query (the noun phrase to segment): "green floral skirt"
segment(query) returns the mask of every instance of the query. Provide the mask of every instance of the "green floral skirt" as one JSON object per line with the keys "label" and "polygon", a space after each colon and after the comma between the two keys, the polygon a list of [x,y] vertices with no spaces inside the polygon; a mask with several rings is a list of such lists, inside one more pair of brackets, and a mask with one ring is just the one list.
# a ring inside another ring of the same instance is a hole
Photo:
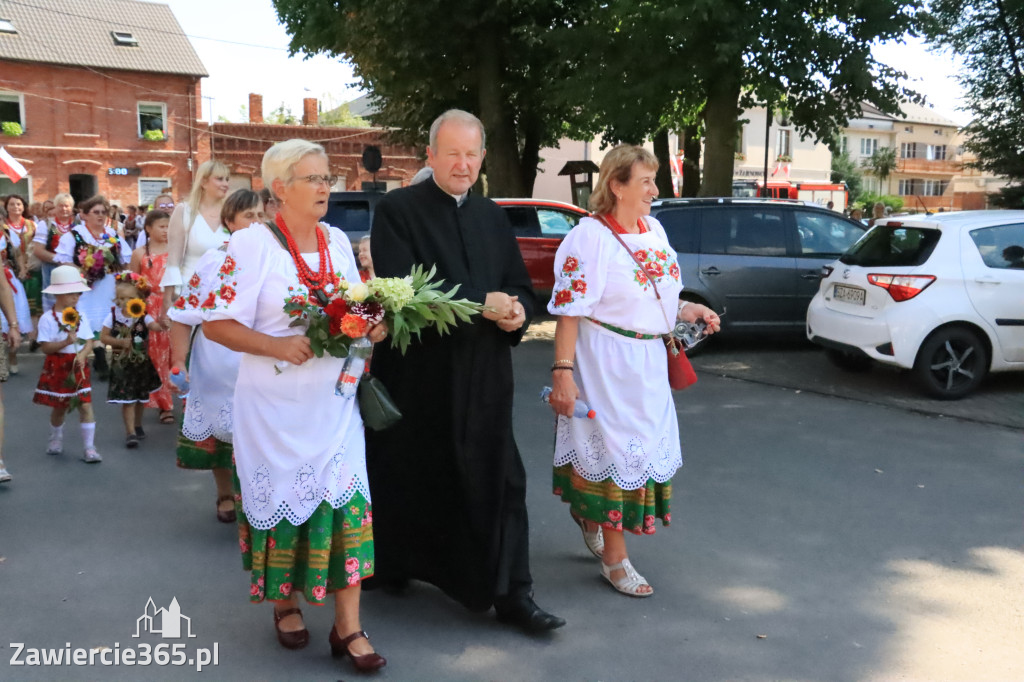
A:
{"label": "green floral skirt", "polygon": [[221,441],[211,436],[199,442],[193,441],[182,435],[179,428],[177,444],[177,466],[180,468],[198,470],[208,470],[216,468],[225,468],[229,469],[233,467],[233,449],[232,444]]}
{"label": "green floral skirt", "polygon": [[[314,605],[324,605],[328,593],[343,589],[373,575],[374,571],[374,554],[371,505],[357,492],[343,507],[334,510],[327,501],[322,502],[309,519],[298,527],[284,519],[268,531],[255,529],[249,525],[241,508],[240,495],[236,495],[239,541],[245,569],[251,572],[250,600],[257,604],[265,599],[273,601],[288,599],[292,594],[303,594],[307,602]],[[234,486],[239,490],[237,475]]]}
{"label": "green floral skirt", "polygon": [[671,482],[659,483],[650,478],[644,487],[636,490],[623,490],[609,478],[599,482],[589,481],[580,476],[570,464],[553,468],[553,493],[569,504],[571,514],[575,517],[598,523],[609,530],[628,531],[637,534],[655,534],[655,519],[660,518],[664,527],[671,523],[670,505],[671,495]]}
{"label": "green floral skirt", "polygon": [[29,303],[30,313],[34,316],[39,316],[42,312],[42,273],[40,269],[30,271],[27,279],[23,281],[24,289]]}

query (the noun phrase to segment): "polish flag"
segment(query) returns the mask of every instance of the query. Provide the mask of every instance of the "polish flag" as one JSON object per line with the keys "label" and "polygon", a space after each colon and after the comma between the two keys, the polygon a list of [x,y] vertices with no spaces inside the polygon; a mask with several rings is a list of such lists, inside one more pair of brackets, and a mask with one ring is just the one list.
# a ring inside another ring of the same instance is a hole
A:
{"label": "polish flag", "polygon": [[0,146],[0,171],[9,178],[12,182],[16,183],[26,176],[28,172],[24,166],[19,162],[4,148]]}

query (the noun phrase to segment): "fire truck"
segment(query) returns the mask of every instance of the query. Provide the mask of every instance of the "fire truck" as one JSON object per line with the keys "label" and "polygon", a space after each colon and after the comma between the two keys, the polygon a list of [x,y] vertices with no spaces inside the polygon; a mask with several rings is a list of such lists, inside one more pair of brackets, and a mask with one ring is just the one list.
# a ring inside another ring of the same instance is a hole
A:
{"label": "fire truck", "polygon": [[842,212],[848,204],[848,191],[845,184],[840,184],[813,182],[768,181],[766,188],[762,181],[733,181],[733,197],[761,197],[787,199],[797,199],[824,206],[832,200],[834,210]]}

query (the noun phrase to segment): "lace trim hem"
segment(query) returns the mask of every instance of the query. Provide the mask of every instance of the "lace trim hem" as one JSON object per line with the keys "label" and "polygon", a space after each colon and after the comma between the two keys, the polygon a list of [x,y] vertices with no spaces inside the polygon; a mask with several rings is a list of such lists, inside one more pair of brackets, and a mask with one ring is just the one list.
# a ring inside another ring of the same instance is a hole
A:
{"label": "lace trim hem", "polygon": [[618,486],[624,490],[635,490],[645,487],[648,481],[652,479],[658,483],[664,483],[670,480],[683,463],[680,451],[674,454],[667,464],[657,467],[652,463],[648,462],[640,473],[634,473],[628,478],[621,475],[616,464],[613,463],[598,471],[589,470],[583,467],[581,463],[582,457],[574,449],[564,453],[556,453],[554,460],[555,467],[571,464],[576,473],[586,480],[593,482],[600,482],[610,478]]}
{"label": "lace trim hem", "polygon": [[53,392],[37,389],[33,392],[37,394],[61,398],[70,397],[91,393],[91,387],[85,387],[74,391],[63,393]]}
{"label": "lace trim hem", "polygon": [[[288,520],[293,526],[300,526],[310,518],[318,505],[313,505],[312,508],[294,509],[285,501],[281,501],[274,512],[269,517],[263,518],[254,517],[243,495],[243,511],[250,526],[259,530],[269,530],[283,520]],[[347,486],[332,497],[330,489],[320,488],[318,499],[328,501],[333,509],[338,509],[349,502],[356,493],[361,493],[366,500],[370,502],[370,493],[368,483],[357,475],[353,475]]]}

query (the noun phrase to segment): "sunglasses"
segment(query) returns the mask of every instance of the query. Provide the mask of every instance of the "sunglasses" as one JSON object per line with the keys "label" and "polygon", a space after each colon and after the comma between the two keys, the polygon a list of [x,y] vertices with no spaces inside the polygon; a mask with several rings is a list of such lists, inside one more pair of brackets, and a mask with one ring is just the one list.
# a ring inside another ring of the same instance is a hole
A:
{"label": "sunglasses", "polygon": [[174,203],[159,203],[161,204],[157,204],[157,208],[160,209],[173,209],[175,205]]}

